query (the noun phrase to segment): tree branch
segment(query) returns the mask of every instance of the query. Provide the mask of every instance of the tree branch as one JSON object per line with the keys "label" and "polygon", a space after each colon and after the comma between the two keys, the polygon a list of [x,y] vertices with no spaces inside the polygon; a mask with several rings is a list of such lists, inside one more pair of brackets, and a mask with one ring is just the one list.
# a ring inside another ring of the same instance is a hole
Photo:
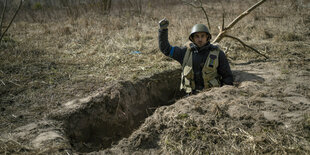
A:
{"label": "tree branch", "polygon": [[267,0],[262,0],[258,2],[251,7],[247,10],[245,11],[232,21],[226,28],[226,29],[230,29],[232,27],[239,21],[244,17],[247,15],[253,10],[266,1]]}
{"label": "tree branch", "polygon": [[207,20],[209,31],[211,35],[211,28],[208,16],[206,12],[206,11],[202,5],[202,0],[199,0],[200,4],[200,7],[204,13]]}
{"label": "tree branch", "polygon": [[225,27],[225,13],[226,15],[225,11],[224,6],[222,2],[223,1],[219,1],[221,5],[223,11],[222,16],[222,26],[220,31],[223,31]]}
{"label": "tree branch", "polygon": [[[221,41],[224,37],[226,37],[237,40],[239,42],[245,47],[246,47],[252,50],[258,54],[263,56],[267,59],[269,58],[254,48],[246,44],[238,38],[233,36],[227,35],[226,33],[237,23],[243,18],[256,8],[265,2],[267,0],[261,0],[255,4],[242,13],[237,17],[230,23],[229,23],[227,27],[225,27],[224,19],[225,17],[225,13],[223,13],[222,25],[217,27],[219,28],[219,33],[213,41],[212,43],[217,43]],[[181,0],[182,2],[195,8],[201,8],[205,14],[206,18],[207,16],[208,24],[209,24],[208,16],[207,15],[205,10],[202,5],[202,0],[199,0],[200,4],[200,6],[198,6],[192,3],[186,2],[185,0]],[[224,11],[223,4],[222,6],[222,7]],[[210,30],[210,25],[208,25],[209,27]]]}
{"label": "tree branch", "polygon": [[245,11],[237,17],[229,24],[228,25],[227,27],[223,28],[222,29],[213,41],[212,43],[216,43],[221,41],[227,32],[229,30],[238,22],[244,17],[247,15],[256,8],[260,5],[266,1],[267,0],[261,0]]}
{"label": "tree branch", "polygon": [[265,55],[259,52],[259,51],[252,47],[246,44],[238,38],[233,36],[227,35],[224,36],[226,37],[237,40],[239,42],[245,47],[249,48],[258,54],[266,58],[267,60],[268,58],[269,57]]}
{"label": "tree branch", "polygon": [[201,9],[203,11],[205,16],[207,20],[208,26],[210,32],[211,34],[211,28],[208,16],[206,12],[206,11],[202,5],[202,0],[199,0],[199,2],[200,6],[198,6],[192,3],[190,3],[184,0],[181,0],[182,2],[195,8]]}
{"label": "tree branch", "polygon": [[3,33],[0,38],[0,43],[2,40],[2,39],[7,31],[11,25],[16,16],[20,9],[22,5],[23,0],[20,0],[20,3],[17,10],[16,11],[9,24]]}

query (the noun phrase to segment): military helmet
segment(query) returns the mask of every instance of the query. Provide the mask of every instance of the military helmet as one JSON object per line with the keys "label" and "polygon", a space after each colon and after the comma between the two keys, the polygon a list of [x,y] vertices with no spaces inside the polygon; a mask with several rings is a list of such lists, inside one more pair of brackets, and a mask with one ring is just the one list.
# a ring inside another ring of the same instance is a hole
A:
{"label": "military helmet", "polygon": [[209,35],[209,39],[211,39],[212,36],[211,35],[207,27],[208,26],[206,26],[203,24],[197,24],[193,26],[191,32],[189,36],[189,40],[192,41],[191,38],[192,35],[197,32],[205,32]]}

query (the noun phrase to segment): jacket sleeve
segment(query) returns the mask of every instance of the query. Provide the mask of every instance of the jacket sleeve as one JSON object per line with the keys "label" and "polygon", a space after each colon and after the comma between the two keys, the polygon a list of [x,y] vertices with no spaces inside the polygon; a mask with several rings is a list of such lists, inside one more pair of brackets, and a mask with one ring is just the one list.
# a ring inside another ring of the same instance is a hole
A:
{"label": "jacket sleeve", "polygon": [[219,59],[218,74],[222,76],[221,80],[221,84],[224,85],[233,85],[233,75],[229,64],[225,54],[223,51],[220,51],[219,55]]}
{"label": "jacket sleeve", "polygon": [[159,43],[159,48],[161,52],[167,56],[168,56],[176,60],[181,64],[183,63],[183,59],[186,52],[186,47],[171,46],[168,40],[168,29],[162,29],[164,30],[159,29],[159,33],[158,37]]}

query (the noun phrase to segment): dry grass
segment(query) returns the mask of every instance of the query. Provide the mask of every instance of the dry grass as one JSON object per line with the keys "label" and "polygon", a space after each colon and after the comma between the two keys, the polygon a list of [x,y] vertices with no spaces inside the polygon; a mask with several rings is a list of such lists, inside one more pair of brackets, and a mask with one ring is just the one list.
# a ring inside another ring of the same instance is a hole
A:
{"label": "dry grass", "polygon": [[[241,154],[263,154],[267,153],[276,154],[283,154],[290,153],[305,154],[309,153],[307,146],[294,143],[294,141],[298,141],[300,143],[308,144],[307,140],[301,136],[290,133],[283,131],[277,131],[271,130],[267,128],[263,131],[258,133],[254,132],[249,133],[240,127],[238,131],[229,131],[218,128],[214,128],[210,127],[207,131],[201,129],[197,129],[195,126],[191,128],[184,128],[187,132],[189,138],[176,139],[169,137],[169,133],[165,140],[163,148],[163,152],[170,154],[211,154],[209,153],[222,154],[232,153]],[[206,144],[201,144],[202,141]]]}
{"label": "dry grass", "polygon": [[[275,122],[260,122],[252,123],[256,126],[260,126],[258,130],[257,127],[252,127],[248,128],[246,124],[238,124],[241,122],[237,122],[232,126],[223,127],[225,126],[225,124],[221,124],[223,120],[213,118],[210,114],[206,119],[209,124],[202,123],[188,118],[181,121],[173,121],[175,127],[182,126],[180,131],[174,131],[174,133],[165,133],[160,143],[162,146],[162,151],[166,154],[218,154],[225,154],[229,153],[242,154],[288,154],[292,153],[297,154],[306,154],[310,151],[308,146],[309,142],[309,137],[302,137],[310,134],[307,133],[298,133],[291,131],[286,131],[289,129],[281,129],[277,128],[278,124]],[[226,125],[231,125],[230,123],[226,122]],[[304,131],[303,129],[297,131]]]}

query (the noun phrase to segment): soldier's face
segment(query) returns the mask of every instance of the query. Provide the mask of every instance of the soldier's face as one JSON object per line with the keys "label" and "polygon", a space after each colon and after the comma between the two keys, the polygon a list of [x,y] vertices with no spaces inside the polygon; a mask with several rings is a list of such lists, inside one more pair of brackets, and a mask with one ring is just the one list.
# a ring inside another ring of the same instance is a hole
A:
{"label": "soldier's face", "polygon": [[192,37],[193,42],[199,47],[201,47],[205,45],[208,41],[208,37],[209,38],[207,33],[203,32],[196,32],[198,33],[194,33]]}

